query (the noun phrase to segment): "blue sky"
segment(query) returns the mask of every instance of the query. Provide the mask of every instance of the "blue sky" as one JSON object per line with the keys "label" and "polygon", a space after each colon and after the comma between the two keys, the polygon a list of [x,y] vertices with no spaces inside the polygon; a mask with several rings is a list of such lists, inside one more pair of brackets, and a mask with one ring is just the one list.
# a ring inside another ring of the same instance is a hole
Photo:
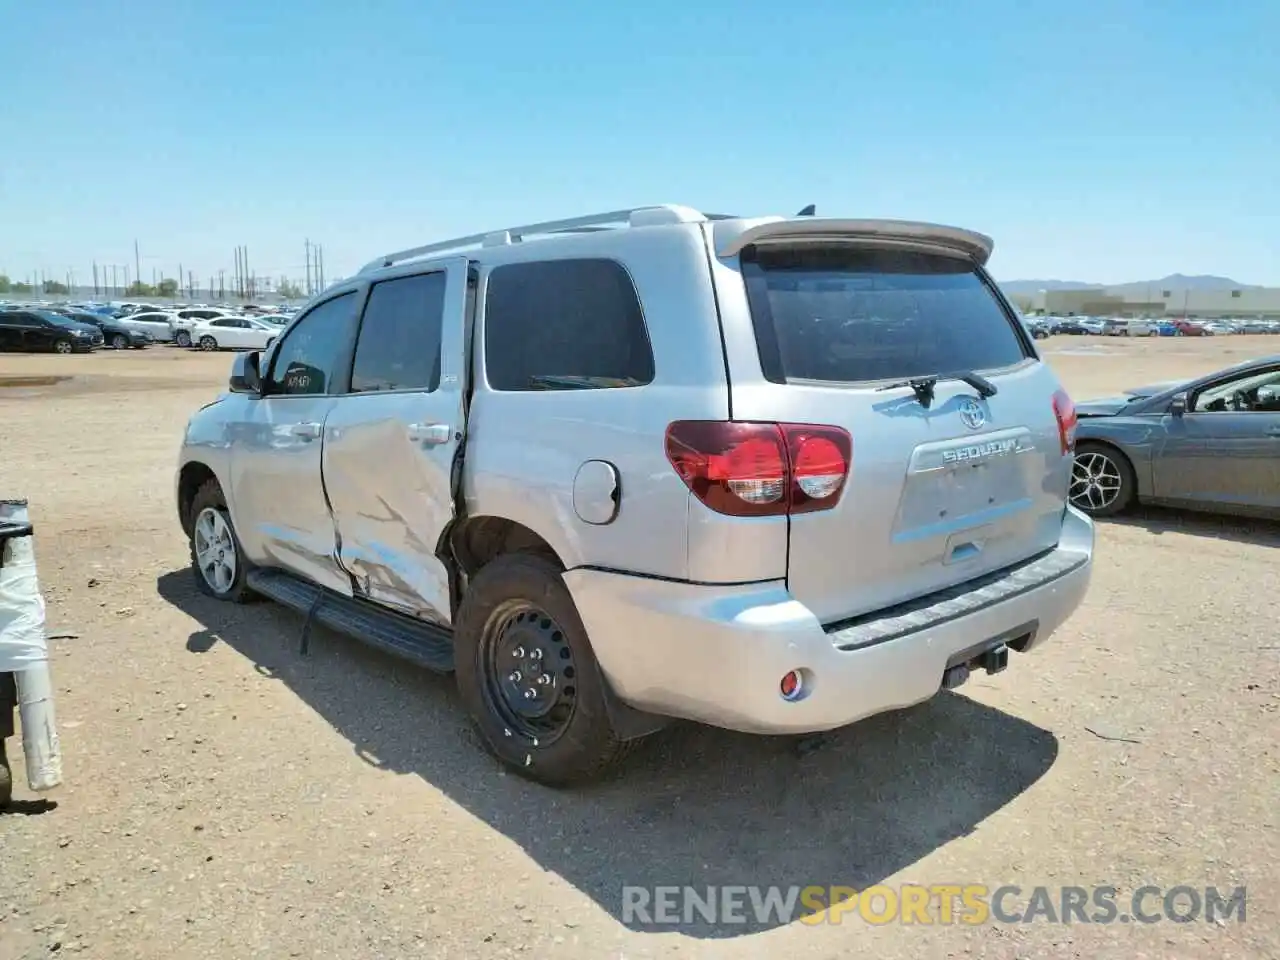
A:
{"label": "blue sky", "polygon": [[1226,274],[1244,282],[1280,284],[1280,4],[1276,0],[1056,2],[1033,0],[945,2],[650,0],[646,3],[273,0],[0,2],[5,67],[0,92],[0,268],[17,279],[36,270],[87,278],[92,262],[132,264],[134,238],[142,245],[142,273],[228,270],[238,243],[258,273],[301,275],[306,238],[323,243],[329,279],[393,248],[521,222],[654,202],[682,203],[718,212],[791,213],[812,201],[821,214],[931,219],[979,229],[996,237],[993,270],[1000,279],[1051,277],[1116,282],[1180,272]]}

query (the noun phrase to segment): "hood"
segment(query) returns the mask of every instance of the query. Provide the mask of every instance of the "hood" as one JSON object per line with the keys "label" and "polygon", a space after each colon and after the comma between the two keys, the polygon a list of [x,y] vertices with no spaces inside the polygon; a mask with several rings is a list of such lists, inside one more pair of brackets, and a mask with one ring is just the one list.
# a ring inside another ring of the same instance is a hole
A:
{"label": "hood", "polygon": [[1078,417],[1094,417],[1115,415],[1135,398],[1130,396],[1103,398],[1079,402],[1075,403],[1075,410]]}
{"label": "hood", "polygon": [[1145,398],[1154,396],[1177,387],[1187,381],[1180,380],[1162,382],[1125,390],[1124,392],[1127,397],[1134,398]]}

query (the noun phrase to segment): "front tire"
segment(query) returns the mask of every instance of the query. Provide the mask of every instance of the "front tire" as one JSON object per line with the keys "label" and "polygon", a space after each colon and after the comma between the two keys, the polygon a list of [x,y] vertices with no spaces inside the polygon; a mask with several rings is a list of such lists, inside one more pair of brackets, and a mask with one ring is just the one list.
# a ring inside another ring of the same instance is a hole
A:
{"label": "front tire", "polygon": [[199,346],[202,351],[211,352],[218,350],[218,344],[214,337],[207,335],[200,337]]}
{"label": "front tire", "polygon": [[1077,445],[1073,462],[1069,494],[1071,503],[1086,514],[1095,517],[1108,517],[1116,515],[1129,507],[1135,498],[1136,482],[1134,471],[1127,457],[1107,444],[1085,441]]}
{"label": "front tire", "polygon": [[627,744],[618,737],[608,716],[606,686],[586,632],[558,566],[541,556],[514,553],[494,559],[472,579],[460,609],[455,632],[455,664],[459,694],[491,753],[526,778],[555,787],[592,781],[627,752]]}
{"label": "front tire", "polygon": [[245,560],[226,505],[225,498],[216,480],[210,480],[200,487],[192,501],[189,513],[189,540],[192,571],[199,589],[211,597],[233,603],[243,603],[251,598],[246,582],[249,565]]}
{"label": "front tire", "polygon": [[[10,805],[12,801],[13,784],[11,767],[7,756],[4,738],[0,738],[0,811]],[[6,704],[5,709],[13,709]]]}
{"label": "front tire", "polygon": [[54,343],[54,351],[59,354],[66,355],[70,354],[74,352],[74,345],[68,340],[60,339]]}
{"label": "front tire", "polygon": [[119,350],[127,349],[129,345],[129,340],[124,334],[117,334],[112,337],[111,344],[114,349]]}

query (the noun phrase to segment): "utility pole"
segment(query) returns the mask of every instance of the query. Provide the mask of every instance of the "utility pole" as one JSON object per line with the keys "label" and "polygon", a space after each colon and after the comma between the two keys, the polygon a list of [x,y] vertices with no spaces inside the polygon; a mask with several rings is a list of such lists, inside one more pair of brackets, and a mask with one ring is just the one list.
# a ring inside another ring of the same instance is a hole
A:
{"label": "utility pole", "polygon": [[321,245],[318,249],[319,288],[317,292],[325,290],[325,278],[324,267],[323,248]]}
{"label": "utility pole", "polygon": [[135,278],[137,283],[141,284],[140,257],[138,241],[135,238]]}
{"label": "utility pole", "polygon": [[98,282],[98,271],[96,261],[93,262],[93,274],[94,296],[96,299],[99,293]]}
{"label": "utility pole", "polygon": [[242,254],[244,261],[244,266],[246,277],[248,295],[248,300],[252,300],[254,296],[252,275],[249,270],[248,264],[247,247],[242,247]]}
{"label": "utility pole", "polygon": [[304,241],[304,245],[306,256],[306,292],[308,297],[312,296],[311,263],[311,247],[309,239]]}

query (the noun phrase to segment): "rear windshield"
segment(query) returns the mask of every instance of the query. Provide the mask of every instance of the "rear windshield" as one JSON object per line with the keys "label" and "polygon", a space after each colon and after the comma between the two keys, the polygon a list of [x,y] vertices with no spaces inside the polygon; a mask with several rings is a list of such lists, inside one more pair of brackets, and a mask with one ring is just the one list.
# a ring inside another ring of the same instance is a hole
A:
{"label": "rear windshield", "polygon": [[754,250],[744,255],[743,268],[762,367],[768,380],[781,383],[793,380],[857,382],[995,369],[1017,364],[1032,354],[1026,340],[971,262],[927,253],[842,246],[826,248],[804,247]]}

